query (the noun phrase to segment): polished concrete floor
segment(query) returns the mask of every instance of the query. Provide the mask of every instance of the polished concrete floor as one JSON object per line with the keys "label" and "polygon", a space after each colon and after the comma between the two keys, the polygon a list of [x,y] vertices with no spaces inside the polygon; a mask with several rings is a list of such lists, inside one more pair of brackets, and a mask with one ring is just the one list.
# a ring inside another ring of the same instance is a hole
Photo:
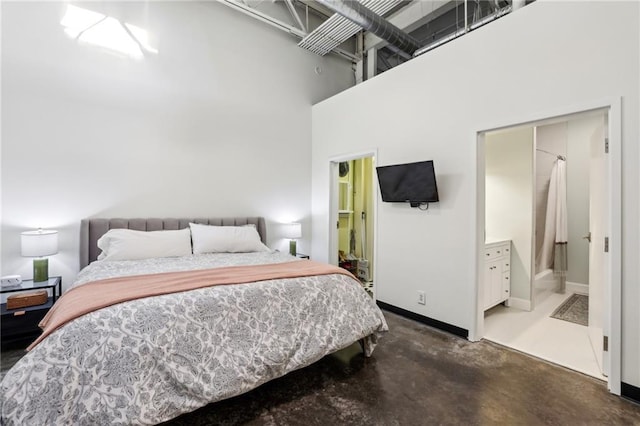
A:
{"label": "polished concrete floor", "polygon": [[355,347],[325,358],[311,366],[270,382],[246,394],[213,404],[173,420],[169,425],[398,425],[483,425],[488,424],[523,425],[607,425],[640,424],[640,406],[609,393],[603,382],[582,374],[556,366],[489,342],[473,343],[385,311],[391,331],[382,338],[372,357],[364,360]]}

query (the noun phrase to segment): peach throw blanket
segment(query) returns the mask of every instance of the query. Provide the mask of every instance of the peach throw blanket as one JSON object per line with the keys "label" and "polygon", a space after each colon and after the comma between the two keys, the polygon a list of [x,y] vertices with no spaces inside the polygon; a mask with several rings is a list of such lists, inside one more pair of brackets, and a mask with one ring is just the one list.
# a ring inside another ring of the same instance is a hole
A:
{"label": "peach throw blanket", "polygon": [[131,300],[219,285],[237,284],[268,280],[332,274],[341,274],[353,277],[347,270],[331,265],[307,260],[273,264],[236,266],[199,270],[162,273],[120,277],[94,281],[71,289],[62,296],[49,311],[39,324],[44,331],[26,350],[30,350],[55,330],[75,318],[105,307]]}

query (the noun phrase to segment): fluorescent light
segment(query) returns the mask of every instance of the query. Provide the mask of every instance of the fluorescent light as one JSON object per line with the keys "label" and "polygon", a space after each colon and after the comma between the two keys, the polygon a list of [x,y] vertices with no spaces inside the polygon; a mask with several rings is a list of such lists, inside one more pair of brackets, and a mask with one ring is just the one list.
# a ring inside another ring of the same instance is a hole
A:
{"label": "fluorescent light", "polygon": [[143,58],[144,54],[143,49],[147,52],[157,54],[158,50],[149,45],[147,31],[134,25],[124,23],[112,17],[68,4],[66,13],[60,24],[65,27],[65,33],[79,41],[102,47],[139,59]]}

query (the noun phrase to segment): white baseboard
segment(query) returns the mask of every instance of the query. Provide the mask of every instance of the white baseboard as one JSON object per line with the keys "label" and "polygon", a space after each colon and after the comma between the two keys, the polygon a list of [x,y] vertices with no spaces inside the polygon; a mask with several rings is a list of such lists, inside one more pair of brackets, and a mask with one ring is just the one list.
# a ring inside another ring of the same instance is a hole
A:
{"label": "white baseboard", "polygon": [[511,297],[508,299],[509,305],[509,307],[513,307],[519,309],[527,311],[531,311],[531,301],[529,300],[519,298]]}
{"label": "white baseboard", "polygon": [[587,295],[589,294],[589,285],[585,284],[570,282],[566,281],[566,291],[569,293],[574,293],[578,294]]}

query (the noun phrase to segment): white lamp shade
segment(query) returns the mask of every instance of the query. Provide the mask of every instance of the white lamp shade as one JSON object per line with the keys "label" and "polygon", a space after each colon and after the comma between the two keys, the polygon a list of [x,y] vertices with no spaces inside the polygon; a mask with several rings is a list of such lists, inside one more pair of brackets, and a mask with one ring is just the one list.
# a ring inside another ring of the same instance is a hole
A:
{"label": "white lamp shade", "polygon": [[283,227],[283,236],[286,238],[292,239],[296,239],[301,238],[302,235],[301,230],[301,223],[288,223],[290,224],[285,224]]}
{"label": "white lamp shade", "polygon": [[27,257],[39,257],[52,255],[58,253],[58,231],[52,230],[40,230],[34,231],[26,231],[21,233],[21,255]]}

